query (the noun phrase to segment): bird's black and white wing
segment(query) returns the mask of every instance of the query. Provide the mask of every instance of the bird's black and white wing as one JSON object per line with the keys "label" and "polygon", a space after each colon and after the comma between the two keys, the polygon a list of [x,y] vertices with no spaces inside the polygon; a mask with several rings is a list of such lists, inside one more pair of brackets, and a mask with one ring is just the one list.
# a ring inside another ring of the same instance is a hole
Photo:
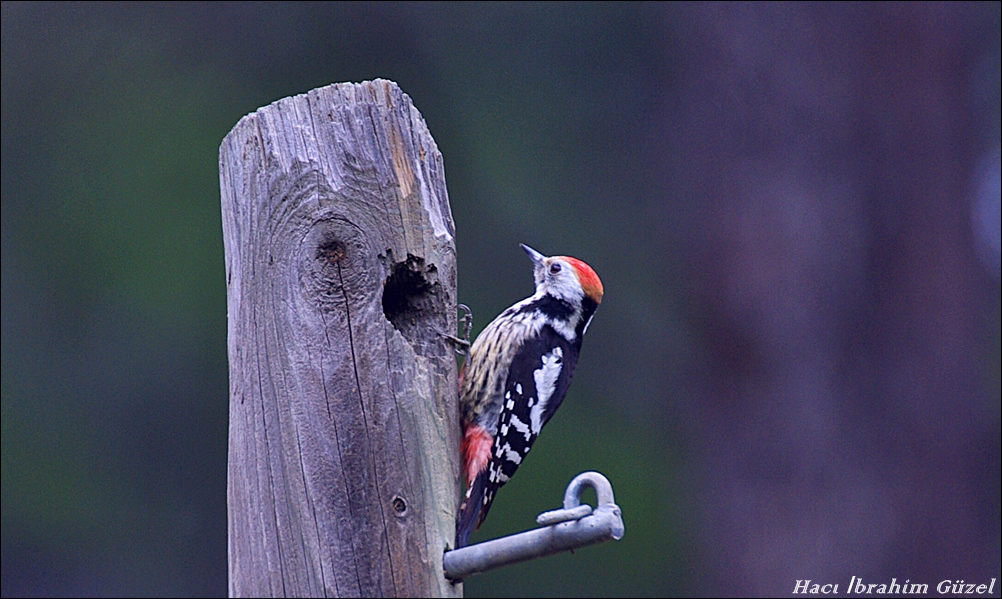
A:
{"label": "bird's black and white wing", "polygon": [[540,335],[527,341],[517,353],[505,383],[503,400],[490,463],[482,475],[483,495],[478,524],[485,518],[497,490],[512,477],[528,453],[543,427],[550,419],[562,402],[567,392],[579,354],[580,342],[572,343],[547,325],[542,328]]}

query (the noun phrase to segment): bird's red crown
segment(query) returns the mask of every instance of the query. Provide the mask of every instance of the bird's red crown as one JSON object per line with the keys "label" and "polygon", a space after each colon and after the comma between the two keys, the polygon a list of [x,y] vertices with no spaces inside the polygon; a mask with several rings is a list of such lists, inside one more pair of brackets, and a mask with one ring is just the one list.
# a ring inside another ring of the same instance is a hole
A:
{"label": "bird's red crown", "polygon": [[570,264],[575,270],[582,288],[586,295],[597,303],[601,303],[604,292],[604,288],[602,283],[596,272],[586,263],[578,259],[567,256],[560,257]]}

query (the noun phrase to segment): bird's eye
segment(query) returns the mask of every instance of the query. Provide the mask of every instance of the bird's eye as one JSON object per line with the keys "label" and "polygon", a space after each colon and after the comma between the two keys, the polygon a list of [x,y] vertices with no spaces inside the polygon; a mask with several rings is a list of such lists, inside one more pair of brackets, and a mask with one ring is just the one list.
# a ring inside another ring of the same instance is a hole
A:
{"label": "bird's eye", "polygon": [[561,270],[561,266],[559,263],[555,263],[550,266],[550,273],[554,275],[558,274]]}

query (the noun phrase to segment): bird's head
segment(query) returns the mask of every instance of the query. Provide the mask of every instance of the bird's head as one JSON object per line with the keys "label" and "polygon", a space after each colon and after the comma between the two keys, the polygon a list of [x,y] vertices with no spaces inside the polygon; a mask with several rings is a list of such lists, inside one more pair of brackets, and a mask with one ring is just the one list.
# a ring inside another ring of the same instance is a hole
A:
{"label": "bird's head", "polygon": [[601,303],[604,291],[603,285],[597,274],[587,263],[569,256],[545,256],[524,244],[520,245],[534,263],[534,276],[537,294],[547,293],[568,302],[577,303],[587,297],[597,304]]}

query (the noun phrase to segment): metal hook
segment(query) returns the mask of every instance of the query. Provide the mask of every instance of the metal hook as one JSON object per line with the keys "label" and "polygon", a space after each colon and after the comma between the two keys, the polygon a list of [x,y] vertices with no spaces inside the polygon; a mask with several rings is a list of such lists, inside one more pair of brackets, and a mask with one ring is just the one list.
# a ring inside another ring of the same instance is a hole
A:
{"label": "metal hook", "polygon": [[[611,485],[607,478],[597,472],[585,472],[574,478],[565,491],[564,508],[542,513],[536,519],[543,527],[446,552],[442,558],[446,577],[456,582],[471,574],[487,571],[501,566],[571,550],[612,539],[617,540],[621,539],[625,531],[620,508],[615,504]],[[589,505],[581,505],[581,494],[586,487],[595,488],[599,505],[593,510]]]}
{"label": "metal hook", "polygon": [[590,487],[596,490],[598,506],[610,504],[615,505],[613,491],[610,483],[607,478],[596,472],[583,472],[573,479],[566,489],[562,509],[545,512],[537,516],[537,523],[544,526],[572,520],[578,520],[591,514],[593,510],[588,504],[581,505],[581,496],[585,488]]}

